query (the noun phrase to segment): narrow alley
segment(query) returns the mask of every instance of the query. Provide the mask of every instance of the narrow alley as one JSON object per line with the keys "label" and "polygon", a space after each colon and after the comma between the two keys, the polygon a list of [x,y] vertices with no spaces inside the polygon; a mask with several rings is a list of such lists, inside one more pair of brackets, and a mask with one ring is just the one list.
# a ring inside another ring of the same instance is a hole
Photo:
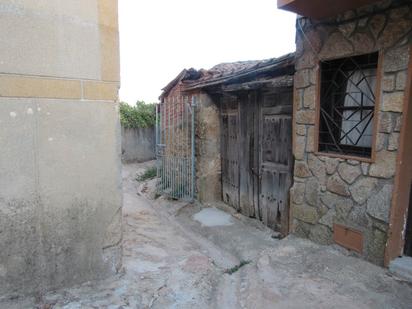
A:
{"label": "narrow alley", "polygon": [[142,183],[135,178],[154,162],[139,164],[132,164],[123,166],[123,203],[124,223],[123,248],[124,252],[122,272],[116,276],[100,282],[89,282],[79,286],[24,299],[15,298],[0,299],[0,308],[39,308],[43,309],[108,308],[112,309],[141,308],[376,308],[409,308],[412,301],[412,286],[388,275],[387,270],[351,256],[346,251],[333,247],[325,247],[291,236],[281,240],[275,238],[272,231],[259,222],[233,212],[222,204],[202,209],[201,205],[192,205],[156,197],[153,189],[155,180]]}

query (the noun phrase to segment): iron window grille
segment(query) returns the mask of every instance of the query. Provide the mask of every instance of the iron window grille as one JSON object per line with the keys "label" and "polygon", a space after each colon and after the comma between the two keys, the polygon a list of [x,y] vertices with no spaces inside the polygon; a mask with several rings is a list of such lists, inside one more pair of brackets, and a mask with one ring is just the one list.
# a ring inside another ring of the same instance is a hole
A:
{"label": "iron window grille", "polygon": [[375,92],[377,75],[378,53],[376,53],[321,62],[321,86],[319,136],[319,151],[324,152],[366,157],[370,157],[371,153],[373,137],[373,124],[375,104],[376,97]]}

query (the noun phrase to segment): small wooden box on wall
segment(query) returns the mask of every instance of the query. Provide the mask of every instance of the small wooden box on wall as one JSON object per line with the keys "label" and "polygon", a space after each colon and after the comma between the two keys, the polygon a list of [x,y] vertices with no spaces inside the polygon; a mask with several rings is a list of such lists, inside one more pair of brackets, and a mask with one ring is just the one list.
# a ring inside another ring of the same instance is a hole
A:
{"label": "small wooden box on wall", "polygon": [[340,224],[333,224],[333,238],[335,242],[343,247],[354,251],[362,254],[363,248],[363,234],[359,231],[345,226]]}

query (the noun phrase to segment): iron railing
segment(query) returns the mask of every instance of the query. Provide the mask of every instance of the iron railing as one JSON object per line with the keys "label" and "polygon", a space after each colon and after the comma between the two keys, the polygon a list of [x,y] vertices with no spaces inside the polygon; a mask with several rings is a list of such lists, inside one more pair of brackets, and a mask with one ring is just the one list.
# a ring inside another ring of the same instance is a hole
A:
{"label": "iron railing", "polygon": [[376,96],[375,95],[376,79],[378,56],[377,52],[372,54],[364,55],[322,62],[321,66],[322,72],[319,142],[319,150],[326,152],[334,152],[349,155],[358,155],[367,157],[371,155],[372,137],[372,131]]}

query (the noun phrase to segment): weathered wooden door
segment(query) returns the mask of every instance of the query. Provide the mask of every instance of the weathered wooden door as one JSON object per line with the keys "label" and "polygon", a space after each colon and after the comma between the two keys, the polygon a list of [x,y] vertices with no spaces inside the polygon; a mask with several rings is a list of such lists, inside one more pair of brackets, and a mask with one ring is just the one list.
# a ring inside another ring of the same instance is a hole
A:
{"label": "weathered wooden door", "polygon": [[222,196],[224,202],[238,210],[239,210],[239,149],[238,145],[239,141],[239,116],[238,109],[224,109],[221,113],[222,134],[221,134],[222,176]]}
{"label": "weathered wooden door", "polygon": [[260,167],[259,176],[260,180],[259,191],[259,218],[269,227],[280,232],[284,235],[288,234],[289,224],[289,192],[292,182],[292,170],[293,166],[292,147],[292,92],[288,90],[283,92],[262,94],[260,101],[260,118],[259,149]]}
{"label": "weathered wooden door", "polygon": [[256,117],[259,109],[257,107],[256,92],[240,93],[238,98],[239,106],[239,141],[238,145],[239,159],[239,208],[241,213],[248,217],[256,217],[256,211],[258,202],[257,198],[258,186],[259,181],[257,172],[258,168],[258,129]]}
{"label": "weathered wooden door", "polygon": [[288,192],[292,182],[292,169],[293,165],[292,150],[292,90],[274,93],[265,93],[257,91],[246,93],[239,93],[235,96],[225,96],[221,102],[221,126],[222,130],[221,139],[222,171],[222,200],[246,216],[258,218],[271,228],[280,232],[285,235],[288,233],[289,217]]}

